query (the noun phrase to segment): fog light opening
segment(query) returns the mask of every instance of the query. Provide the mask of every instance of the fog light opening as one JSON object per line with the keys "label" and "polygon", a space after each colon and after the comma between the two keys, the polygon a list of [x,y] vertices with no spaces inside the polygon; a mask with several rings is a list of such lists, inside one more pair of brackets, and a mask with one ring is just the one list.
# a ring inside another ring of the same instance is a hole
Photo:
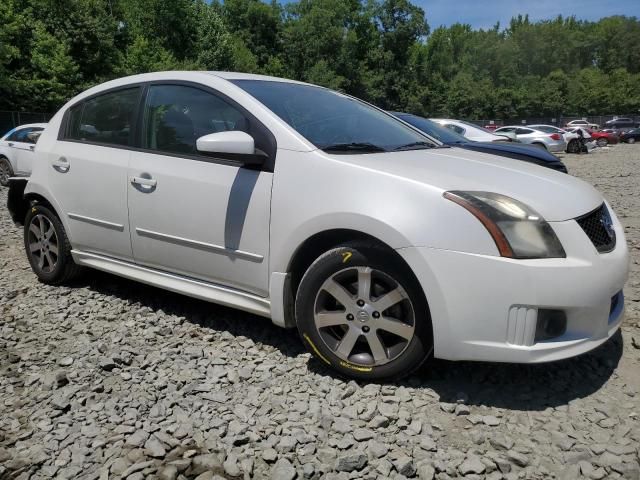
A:
{"label": "fog light opening", "polygon": [[535,342],[549,340],[561,336],[566,332],[567,326],[567,321],[565,312],[561,310],[539,309],[538,312],[535,336]]}

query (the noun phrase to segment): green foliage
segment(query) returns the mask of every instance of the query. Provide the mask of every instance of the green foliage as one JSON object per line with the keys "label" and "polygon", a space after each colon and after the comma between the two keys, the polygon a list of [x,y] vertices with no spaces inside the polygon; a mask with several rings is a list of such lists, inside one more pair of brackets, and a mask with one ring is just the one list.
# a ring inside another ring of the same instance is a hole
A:
{"label": "green foliage", "polygon": [[293,78],[348,92],[388,109],[411,111],[422,115],[496,119],[523,116],[548,116],[600,114],[631,114],[640,112],[640,23],[636,17],[613,16],[594,22],[580,21],[572,17],[533,22],[525,15],[514,17],[507,27],[475,30],[462,23],[430,30],[424,11],[409,0],[299,0],[282,5],[274,0],[79,0],[2,0],[0,10],[0,109],[53,111],[78,92],[103,81],[120,76],[151,71],[179,69],[233,70]]}

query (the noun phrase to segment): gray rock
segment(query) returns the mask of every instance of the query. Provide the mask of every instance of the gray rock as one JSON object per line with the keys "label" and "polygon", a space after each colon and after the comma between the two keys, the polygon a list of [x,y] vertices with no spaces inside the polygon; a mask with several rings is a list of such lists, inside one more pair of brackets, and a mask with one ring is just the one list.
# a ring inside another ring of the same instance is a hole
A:
{"label": "gray rock", "polygon": [[274,465],[271,471],[271,480],[295,480],[297,473],[290,461],[285,458],[280,458]]}
{"label": "gray rock", "polygon": [[367,457],[363,452],[354,451],[349,453],[345,455],[338,456],[335,466],[335,470],[342,472],[350,472],[356,470],[361,470],[368,464]]}
{"label": "gray rock", "polygon": [[520,467],[526,467],[529,463],[527,456],[521,453],[517,452],[513,450],[509,450],[506,454],[507,459],[513,463]]}
{"label": "gray rock", "polygon": [[354,430],[353,435],[355,440],[359,442],[365,441],[374,438],[374,433],[370,430],[362,428],[357,428],[359,429]]}
{"label": "gray rock", "polygon": [[132,447],[136,447],[140,448],[144,446],[149,437],[149,434],[143,430],[138,430],[127,438],[125,442],[126,445]]}
{"label": "gray rock", "polygon": [[169,465],[160,469],[157,474],[159,480],[176,480],[178,473],[178,469],[173,465]]}
{"label": "gray rock", "polygon": [[458,466],[458,471],[463,475],[476,474],[480,474],[485,473],[486,467],[482,461],[476,456],[469,456]]}
{"label": "gray rock", "polygon": [[416,468],[411,458],[407,456],[401,456],[392,462],[397,472],[406,477],[413,477],[416,472]]}
{"label": "gray rock", "polygon": [[164,446],[158,439],[155,435],[151,435],[144,445],[145,450],[148,455],[155,458],[161,458],[166,455],[166,451]]}

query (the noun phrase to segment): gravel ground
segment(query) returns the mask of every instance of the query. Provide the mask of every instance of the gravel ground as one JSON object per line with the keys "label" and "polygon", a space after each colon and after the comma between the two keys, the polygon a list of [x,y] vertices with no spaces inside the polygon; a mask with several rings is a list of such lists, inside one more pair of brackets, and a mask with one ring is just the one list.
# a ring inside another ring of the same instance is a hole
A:
{"label": "gravel ground", "polygon": [[[640,478],[640,146],[623,145],[565,159],[572,174],[582,177],[604,192],[625,225],[632,254],[632,275],[626,289],[627,315],[621,333],[590,354],[566,361],[538,366],[432,361],[412,377],[395,384],[361,384],[339,380],[305,352],[295,332],[278,329],[267,320],[92,271],[72,287],[48,287],[37,282],[23,254],[21,231],[13,226],[4,207],[0,213],[0,478],[120,479],[162,478],[385,479],[447,479]],[[6,189],[0,189],[0,203],[6,203]]]}

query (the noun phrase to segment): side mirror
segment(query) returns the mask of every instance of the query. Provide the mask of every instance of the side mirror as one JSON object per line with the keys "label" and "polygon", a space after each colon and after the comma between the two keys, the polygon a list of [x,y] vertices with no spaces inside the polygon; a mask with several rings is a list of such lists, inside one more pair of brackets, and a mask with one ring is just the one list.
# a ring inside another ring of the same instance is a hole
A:
{"label": "side mirror", "polygon": [[196,147],[199,152],[210,153],[249,154],[254,154],[255,150],[254,141],[253,137],[242,131],[224,131],[215,133],[208,134],[201,137],[196,140]]}
{"label": "side mirror", "polygon": [[246,166],[259,166],[263,164],[266,159],[266,155],[262,152],[255,149],[255,143],[253,137],[242,131],[224,131],[210,134],[199,137],[196,141],[196,147],[199,152],[213,155],[217,154],[222,158],[239,161]]}

